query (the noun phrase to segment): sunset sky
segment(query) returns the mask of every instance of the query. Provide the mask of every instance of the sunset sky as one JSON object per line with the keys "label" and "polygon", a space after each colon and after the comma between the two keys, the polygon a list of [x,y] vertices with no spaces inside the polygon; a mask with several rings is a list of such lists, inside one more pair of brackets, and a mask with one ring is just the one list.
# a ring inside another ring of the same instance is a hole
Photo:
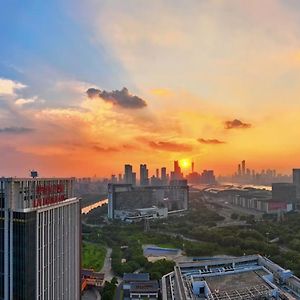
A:
{"label": "sunset sky", "polygon": [[217,174],[233,174],[240,160],[245,159],[251,169],[275,168],[282,173],[291,173],[291,168],[300,166],[300,0],[163,0],[142,1],[138,0],[63,0],[43,1],[3,0],[0,5],[0,176],[27,176],[30,169],[37,169],[42,176],[105,176],[122,171],[124,163],[132,163],[136,169],[140,163],[148,163],[151,175],[157,167],[165,166],[170,169],[174,159],[194,159],[196,170],[214,169]]}

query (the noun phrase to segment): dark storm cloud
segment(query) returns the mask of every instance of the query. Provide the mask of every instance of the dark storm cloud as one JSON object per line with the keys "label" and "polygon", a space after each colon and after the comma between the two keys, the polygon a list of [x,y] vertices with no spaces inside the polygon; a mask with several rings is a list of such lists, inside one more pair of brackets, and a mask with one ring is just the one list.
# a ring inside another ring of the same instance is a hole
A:
{"label": "dark storm cloud", "polygon": [[214,145],[225,144],[225,142],[223,141],[221,141],[217,139],[207,139],[199,138],[198,141],[199,143],[206,144]]}
{"label": "dark storm cloud", "polygon": [[108,92],[104,90],[102,91],[98,89],[94,88],[89,88],[86,92],[89,98],[94,98],[99,97],[105,101],[124,108],[135,109],[140,109],[146,107],[147,105],[146,101],[141,98],[137,96],[133,95],[130,94],[127,88],[124,87],[122,90],[116,90],[109,92]]}
{"label": "dark storm cloud", "polygon": [[232,120],[234,121],[226,121],[224,125],[225,125],[225,129],[246,129],[251,127],[251,124],[247,123],[245,123],[237,119]]}
{"label": "dark storm cloud", "polygon": [[93,88],[89,88],[86,92],[88,97],[91,98],[99,97],[99,96],[101,92],[99,89]]}
{"label": "dark storm cloud", "polygon": [[0,134],[24,134],[29,133],[33,131],[34,131],[34,129],[25,127],[6,127],[4,128],[0,128]]}

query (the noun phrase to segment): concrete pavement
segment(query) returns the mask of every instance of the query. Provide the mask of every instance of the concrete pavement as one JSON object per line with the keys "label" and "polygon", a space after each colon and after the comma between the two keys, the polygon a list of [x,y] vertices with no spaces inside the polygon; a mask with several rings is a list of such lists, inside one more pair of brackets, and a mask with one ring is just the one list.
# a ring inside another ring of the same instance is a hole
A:
{"label": "concrete pavement", "polygon": [[84,300],[101,300],[101,296],[99,292],[96,288],[91,288],[85,291],[84,292],[81,299]]}

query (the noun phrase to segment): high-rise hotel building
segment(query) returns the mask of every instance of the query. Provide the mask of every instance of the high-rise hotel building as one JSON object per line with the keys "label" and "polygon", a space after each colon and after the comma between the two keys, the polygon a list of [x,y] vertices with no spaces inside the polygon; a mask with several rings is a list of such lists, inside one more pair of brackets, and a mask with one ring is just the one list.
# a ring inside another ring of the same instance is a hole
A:
{"label": "high-rise hotel building", "polygon": [[46,179],[34,178],[0,178],[0,300],[80,300],[80,245],[81,241],[80,218],[80,206],[79,199],[73,196],[74,179],[56,178]]}

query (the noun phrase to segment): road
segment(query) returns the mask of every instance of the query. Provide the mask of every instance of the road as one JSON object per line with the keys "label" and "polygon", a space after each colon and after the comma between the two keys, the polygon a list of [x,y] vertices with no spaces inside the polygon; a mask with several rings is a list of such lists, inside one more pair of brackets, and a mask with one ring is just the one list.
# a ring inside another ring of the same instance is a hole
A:
{"label": "road", "polygon": [[103,224],[98,224],[100,225],[96,224],[91,224],[87,223],[84,221],[82,221],[82,224],[88,227],[95,228],[101,228],[106,225]]}
{"label": "road", "polygon": [[119,282],[119,284],[117,288],[115,293],[114,300],[122,300],[122,294],[123,282]]}
{"label": "road", "polygon": [[115,275],[114,274],[111,267],[111,256],[112,250],[111,248],[107,248],[107,251],[103,267],[100,272],[105,274],[105,280],[110,282],[113,277],[116,277],[118,282],[118,286],[116,290],[114,299],[117,300],[121,300],[122,288],[123,284],[122,283],[122,278]]}
{"label": "road", "polygon": [[[111,267],[111,256],[112,250],[111,248],[107,248],[106,256],[104,262],[103,266],[100,272],[105,274],[105,280],[107,281],[111,281],[111,280],[114,276]],[[99,291],[95,288],[90,288],[84,292],[82,296],[82,300],[100,300],[101,298]]]}
{"label": "road", "polygon": [[[105,274],[105,281],[111,281],[112,278],[115,277],[112,271],[111,264],[111,256],[112,250],[111,248],[107,248],[106,256],[104,262],[103,266],[100,272]],[[102,298],[101,297],[97,289],[93,288],[92,288],[85,291],[82,296],[82,300],[99,300]],[[117,278],[119,285],[117,289],[115,299],[119,300],[120,298],[122,286],[122,285],[119,284],[122,282],[122,278],[118,277]]]}

